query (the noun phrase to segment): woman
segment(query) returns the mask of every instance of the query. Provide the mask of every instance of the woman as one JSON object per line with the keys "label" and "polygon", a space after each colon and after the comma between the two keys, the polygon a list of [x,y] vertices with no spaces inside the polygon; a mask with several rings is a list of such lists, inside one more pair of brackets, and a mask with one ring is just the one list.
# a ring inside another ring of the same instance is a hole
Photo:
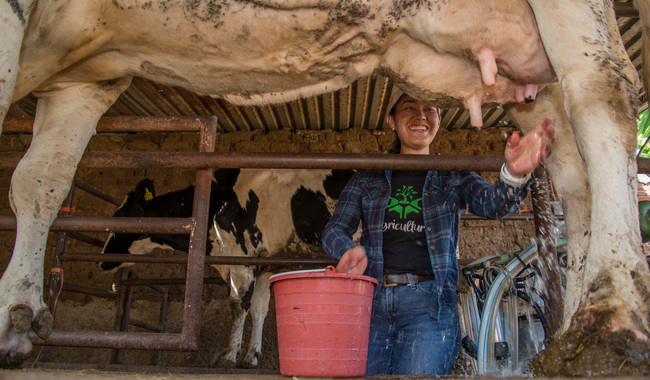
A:
{"label": "woman", "polygon": [[[457,307],[458,269],[456,251],[461,210],[467,210],[479,216],[490,218],[501,218],[514,211],[526,195],[531,172],[543,161],[550,149],[553,132],[550,120],[546,120],[524,138],[514,133],[505,150],[506,162],[494,187],[473,172],[459,171],[360,171],[349,181],[323,234],[323,246],[332,257],[339,260],[336,271],[373,276],[380,282],[374,293],[366,374],[406,375],[419,374],[449,374],[460,348],[460,330]],[[395,153],[428,155],[430,146],[440,126],[440,111],[398,90],[391,98],[386,121],[397,134]],[[362,226],[361,244],[357,245],[351,238],[361,220]]]}

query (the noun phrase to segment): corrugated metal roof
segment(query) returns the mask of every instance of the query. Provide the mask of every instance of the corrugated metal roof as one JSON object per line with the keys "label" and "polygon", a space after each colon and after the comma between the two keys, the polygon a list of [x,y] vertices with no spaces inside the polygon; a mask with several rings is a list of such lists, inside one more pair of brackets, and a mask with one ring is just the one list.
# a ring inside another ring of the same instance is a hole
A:
{"label": "corrugated metal roof", "polygon": [[[353,128],[372,130],[383,128],[386,108],[393,86],[390,80],[381,76],[371,76],[357,81],[345,88],[335,92],[309,98],[301,99],[284,104],[269,106],[235,106],[221,99],[214,99],[207,96],[199,96],[184,89],[160,85],[141,78],[134,78],[133,82],[106,114],[110,116],[170,116],[217,115],[220,131],[272,131],[281,129],[298,130],[342,130]],[[618,24],[627,51],[635,67],[640,72],[642,66],[641,49],[641,27],[638,17],[618,17]],[[442,127],[448,129],[471,128],[468,111],[462,109],[453,108],[442,111]],[[36,98],[29,96],[11,106],[8,117],[34,117]],[[509,124],[509,119],[500,108],[484,108],[483,115],[485,127],[503,126]],[[642,102],[647,106],[647,95],[640,94]],[[630,14],[621,12],[617,14]]]}

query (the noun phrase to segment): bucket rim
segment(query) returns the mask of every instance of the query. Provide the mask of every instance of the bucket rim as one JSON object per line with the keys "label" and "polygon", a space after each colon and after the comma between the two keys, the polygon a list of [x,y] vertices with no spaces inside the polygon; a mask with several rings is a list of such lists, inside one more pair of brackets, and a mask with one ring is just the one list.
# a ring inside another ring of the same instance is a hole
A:
{"label": "bucket rim", "polygon": [[376,286],[378,285],[378,280],[370,276],[337,272],[333,266],[329,266],[325,268],[284,272],[273,275],[269,278],[269,282],[272,286],[274,282],[291,279],[308,278],[343,278],[360,280],[369,282]]}

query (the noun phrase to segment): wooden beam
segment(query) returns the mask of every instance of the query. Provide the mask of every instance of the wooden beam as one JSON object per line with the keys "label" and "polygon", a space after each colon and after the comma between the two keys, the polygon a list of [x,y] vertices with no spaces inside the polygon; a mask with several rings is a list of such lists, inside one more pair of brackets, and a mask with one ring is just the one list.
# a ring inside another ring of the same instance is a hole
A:
{"label": "wooden beam", "polygon": [[617,17],[622,17],[639,18],[639,13],[635,8],[633,2],[614,2],[614,10]]}

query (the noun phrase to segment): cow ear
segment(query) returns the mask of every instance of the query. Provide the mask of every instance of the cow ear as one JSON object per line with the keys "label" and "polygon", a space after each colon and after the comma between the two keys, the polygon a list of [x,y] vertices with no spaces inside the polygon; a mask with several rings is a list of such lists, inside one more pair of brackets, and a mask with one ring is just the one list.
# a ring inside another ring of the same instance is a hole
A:
{"label": "cow ear", "polygon": [[240,169],[223,169],[223,168],[215,171],[213,175],[214,180],[221,188],[232,189],[234,186],[240,173]]}
{"label": "cow ear", "polygon": [[150,179],[142,179],[138,184],[135,190],[135,194],[138,200],[147,202],[155,197],[155,189],[153,181]]}
{"label": "cow ear", "polygon": [[323,183],[324,188],[326,192],[326,195],[333,199],[338,199],[344,188],[355,172],[352,170],[334,170],[328,175],[327,175]]}

